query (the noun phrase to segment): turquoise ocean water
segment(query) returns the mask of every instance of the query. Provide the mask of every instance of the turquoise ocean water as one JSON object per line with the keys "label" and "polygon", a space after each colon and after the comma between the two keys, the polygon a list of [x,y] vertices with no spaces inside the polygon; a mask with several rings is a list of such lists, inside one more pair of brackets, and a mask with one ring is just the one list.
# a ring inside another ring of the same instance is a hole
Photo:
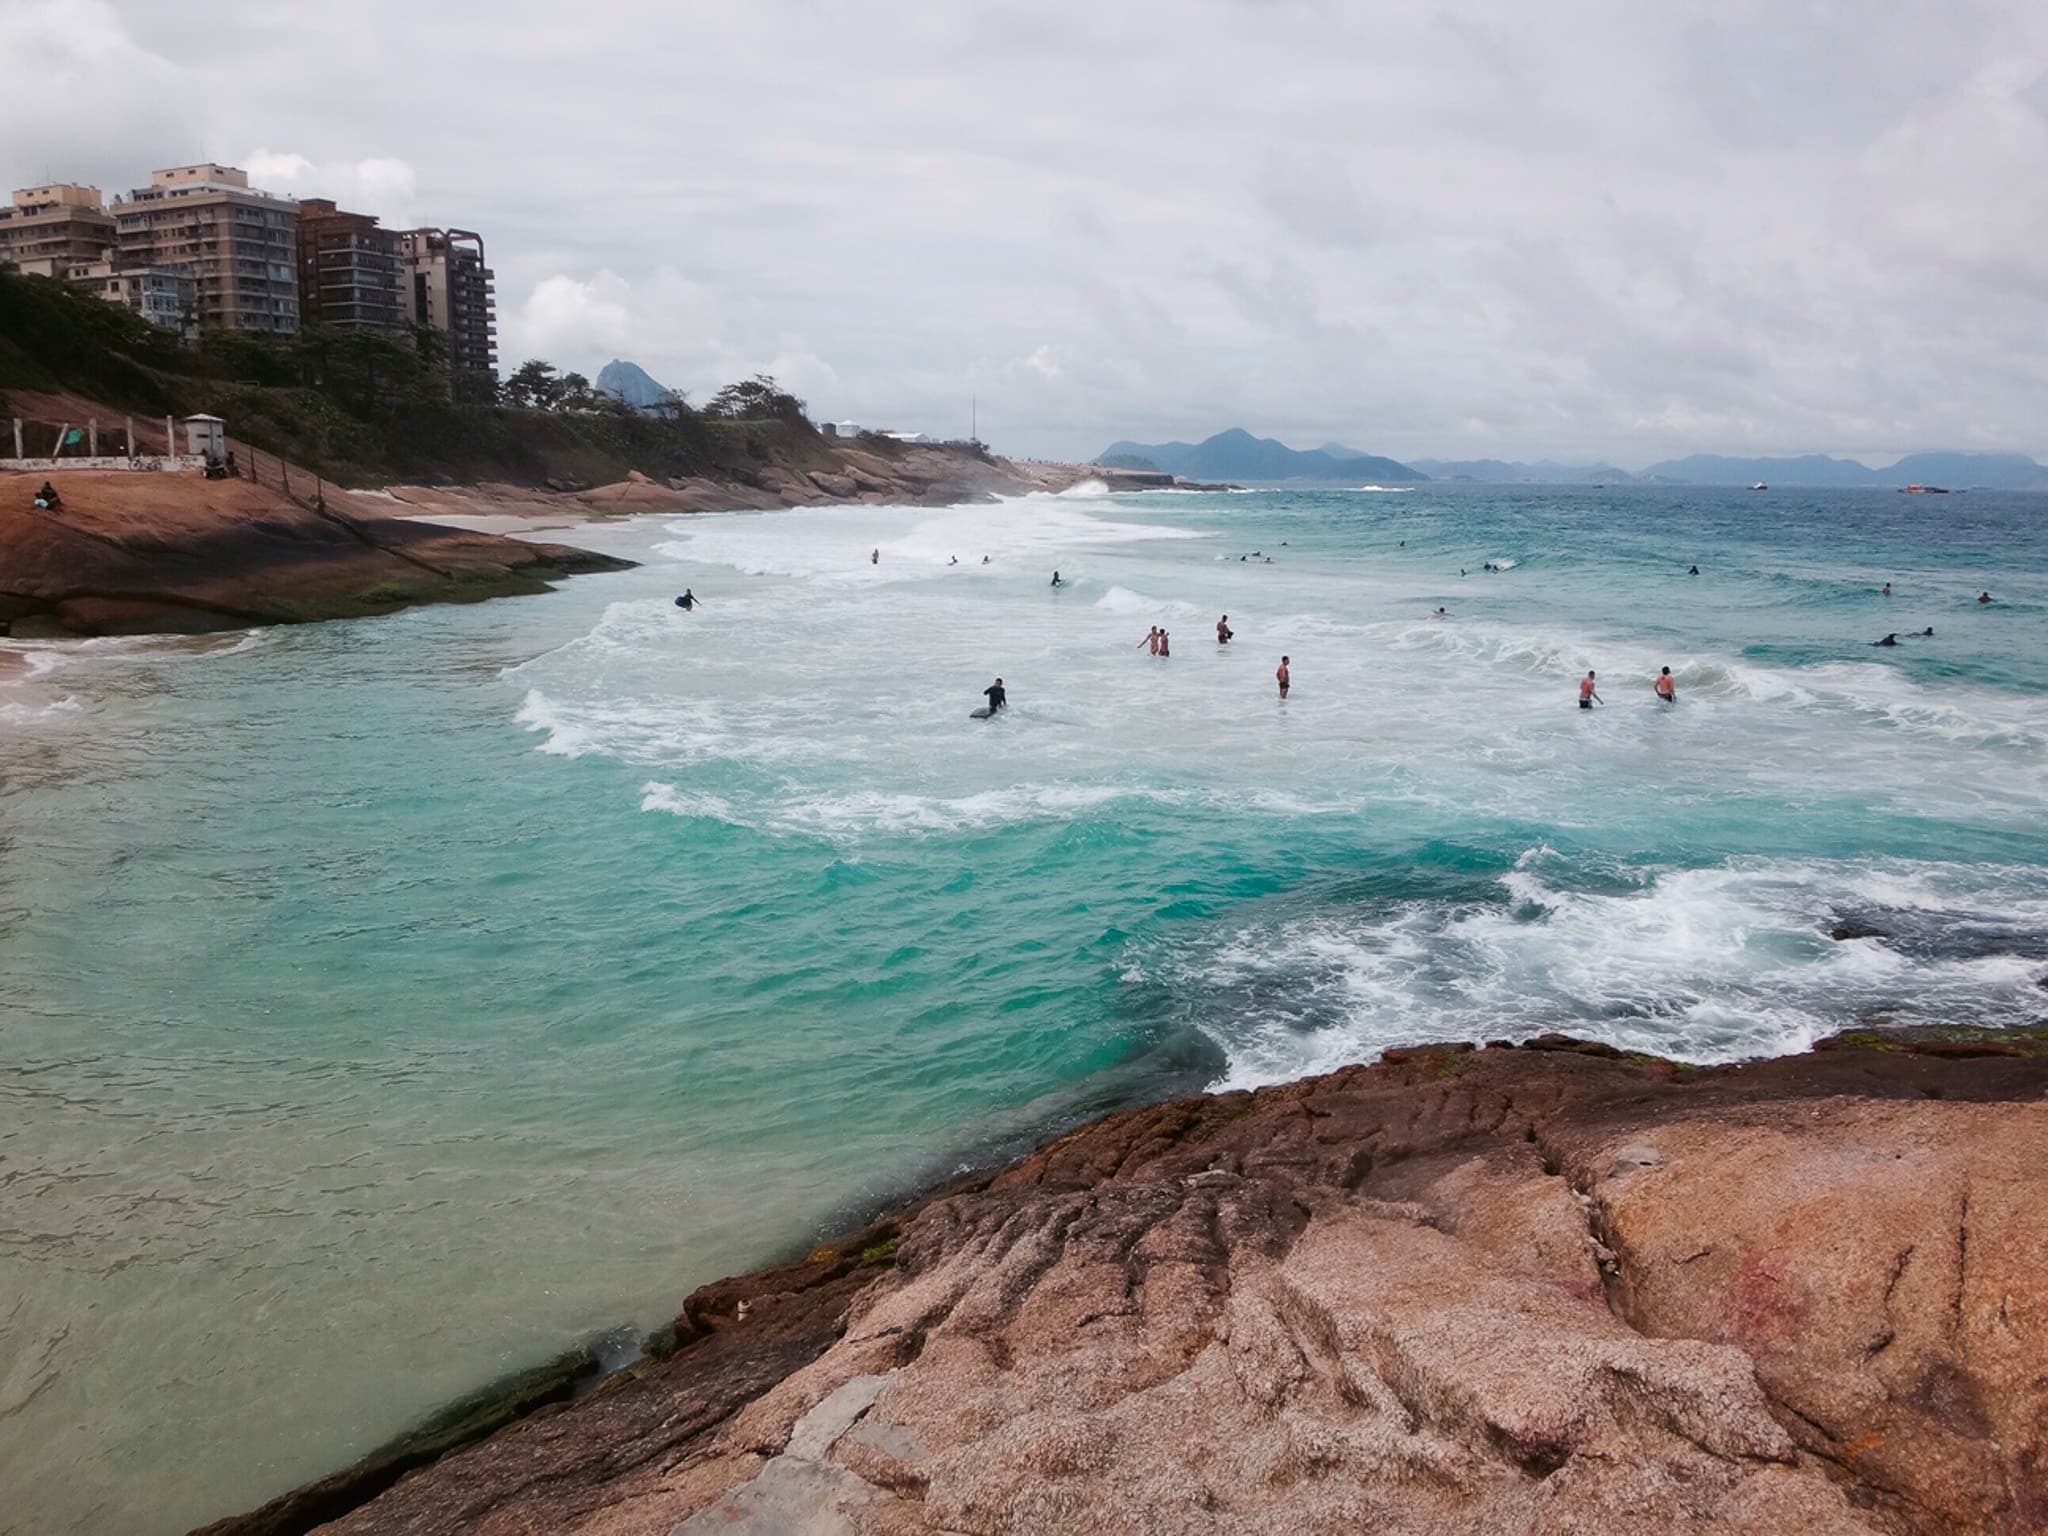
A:
{"label": "turquoise ocean water", "polygon": [[[1367,1058],[1388,1043],[1571,1031],[1701,1061],[1783,1052],[1863,1021],[2038,1022],[2048,1011],[2048,497],[1428,487],[1222,496],[1052,497],[944,511],[872,508],[642,521],[591,530],[586,541],[648,563],[541,598],[216,639],[29,647],[33,675],[0,695],[0,1531],[170,1533],[331,1469],[448,1398],[610,1327],[660,1322],[695,1283],[781,1256],[876,1202],[1108,1107],[1207,1086],[1268,1082]],[[965,718],[1000,673],[1013,708],[990,726]],[[1605,709],[1572,707],[1585,669],[1598,668]],[[1675,710],[1650,697],[1659,665],[1679,679]],[[1172,631],[1170,660],[1142,649],[1152,623]],[[1280,704],[1271,674],[1290,654],[1295,693]],[[1886,937],[1833,941],[1846,920]]]}

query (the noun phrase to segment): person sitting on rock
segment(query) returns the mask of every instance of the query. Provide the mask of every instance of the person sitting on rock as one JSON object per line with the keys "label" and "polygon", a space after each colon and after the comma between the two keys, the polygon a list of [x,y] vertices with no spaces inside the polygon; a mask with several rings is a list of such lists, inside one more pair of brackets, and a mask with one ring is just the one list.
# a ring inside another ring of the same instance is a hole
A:
{"label": "person sitting on rock", "polygon": [[37,509],[48,510],[57,510],[61,508],[61,501],[58,493],[51,482],[46,481],[38,491],[34,499],[34,505]]}

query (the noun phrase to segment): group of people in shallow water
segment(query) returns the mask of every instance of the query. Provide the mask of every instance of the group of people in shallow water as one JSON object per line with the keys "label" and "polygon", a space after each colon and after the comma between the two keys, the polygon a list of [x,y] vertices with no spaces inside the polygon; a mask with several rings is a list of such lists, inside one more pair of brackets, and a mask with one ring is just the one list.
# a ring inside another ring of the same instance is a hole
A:
{"label": "group of people in shallow water", "polygon": [[[1870,643],[1875,647],[1894,648],[1901,642],[1902,632],[1889,632],[1881,638]],[[1935,634],[1933,627],[1929,626],[1919,631],[1906,632],[1902,638],[1932,638]],[[1981,590],[1974,602],[1979,606],[1991,605],[1994,601],[1988,590]],[[1893,596],[1892,582],[1886,580],[1879,590],[1879,595],[1888,599]]]}
{"label": "group of people in shallow water", "polygon": [[[1663,666],[1651,685],[1656,699],[1669,707],[1677,702],[1677,686],[1669,666]],[[1597,690],[1597,672],[1590,668],[1579,683],[1578,706],[1584,711],[1606,703]],[[1169,632],[1155,624],[1138,644],[1155,657],[1171,657]],[[1007,692],[1002,678],[998,676],[990,687],[982,690],[988,701],[986,716],[992,718],[1007,707]],[[1283,654],[1275,675],[1279,698],[1286,700],[1291,684],[1291,658]],[[1216,635],[1219,646],[1227,646],[1235,636],[1226,613],[1217,620]],[[675,599],[676,607],[691,611],[703,603],[690,588]],[[1871,644],[1881,647],[1896,647],[1902,636],[1893,631]],[[1428,617],[1433,620],[1447,620],[1450,616],[1446,608],[1439,605]],[[1052,573],[1050,586],[1057,589],[1067,585],[1057,568]],[[1931,625],[1906,638],[1933,638],[1935,631]],[[1981,606],[1994,602],[1987,589],[1974,600]],[[1493,573],[1507,568],[1489,560],[1482,568]],[[1887,598],[1893,595],[1891,582],[1885,581],[1879,594]],[[879,547],[870,552],[870,564],[879,564]],[[1686,572],[1690,577],[1701,575],[1696,563]],[[51,504],[55,505],[55,493],[44,487]],[[1251,557],[1272,561],[1255,550]],[[990,556],[984,555],[980,564],[990,565]],[[951,557],[948,566],[958,565],[958,557]],[[38,506],[44,504],[39,493]]]}
{"label": "group of people in shallow water", "polygon": [[[1591,710],[1596,704],[1604,706],[1605,701],[1597,692],[1597,672],[1590,668],[1579,684],[1578,705],[1581,710]],[[1669,666],[1663,666],[1651,685],[1657,699],[1667,705],[1675,705],[1677,698],[1676,683]]]}

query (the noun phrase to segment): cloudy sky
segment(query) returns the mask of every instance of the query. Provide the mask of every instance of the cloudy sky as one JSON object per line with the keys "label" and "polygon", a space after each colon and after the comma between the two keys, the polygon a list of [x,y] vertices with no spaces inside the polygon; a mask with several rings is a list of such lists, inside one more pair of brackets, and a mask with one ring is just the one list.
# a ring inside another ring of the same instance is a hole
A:
{"label": "cloudy sky", "polygon": [[697,395],[732,377],[772,370],[827,416],[943,433],[963,431],[977,394],[984,436],[1008,452],[1091,456],[1113,438],[1195,437],[1236,424],[1307,446],[1331,439],[1398,456],[1602,456],[1631,467],[1674,452],[1826,450],[1874,456],[1939,445],[2048,453],[2048,8],[2041,0],[1448,0],[899,0],[517,0],[250,6],[245,0],[0,0],[11,65],[0,98],[0,175],[131,187],[157,166],[209,157],[245,166],[277,192],[331,196],[396,223],[447,223],[482,231],[497,275],[504,365],[535,355],[590,372],[616,354]]}

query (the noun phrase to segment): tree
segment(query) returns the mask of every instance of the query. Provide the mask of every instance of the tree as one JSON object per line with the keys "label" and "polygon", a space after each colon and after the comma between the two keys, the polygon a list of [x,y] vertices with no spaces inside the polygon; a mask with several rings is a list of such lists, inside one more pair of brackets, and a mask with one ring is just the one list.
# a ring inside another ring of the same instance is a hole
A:
{"label": "tree", "polygon": [[502,387],[494,373],[465,371],[451,379],[451,394],[459,404],[494,405],[501,403]]}
{"label": "tree", "polygon": [[549,411],[559,397],[560,381],[555,367],[541,359],[528,359],[502,384],[501,395],[508,405]]}
{"label": "tree", "polygon": [[704,409],[705,415],[733,420],[779,420],[798,425],[809,426],[805,402],[783,390],[771,376],[762,373],[752,379],[723,387]]}

